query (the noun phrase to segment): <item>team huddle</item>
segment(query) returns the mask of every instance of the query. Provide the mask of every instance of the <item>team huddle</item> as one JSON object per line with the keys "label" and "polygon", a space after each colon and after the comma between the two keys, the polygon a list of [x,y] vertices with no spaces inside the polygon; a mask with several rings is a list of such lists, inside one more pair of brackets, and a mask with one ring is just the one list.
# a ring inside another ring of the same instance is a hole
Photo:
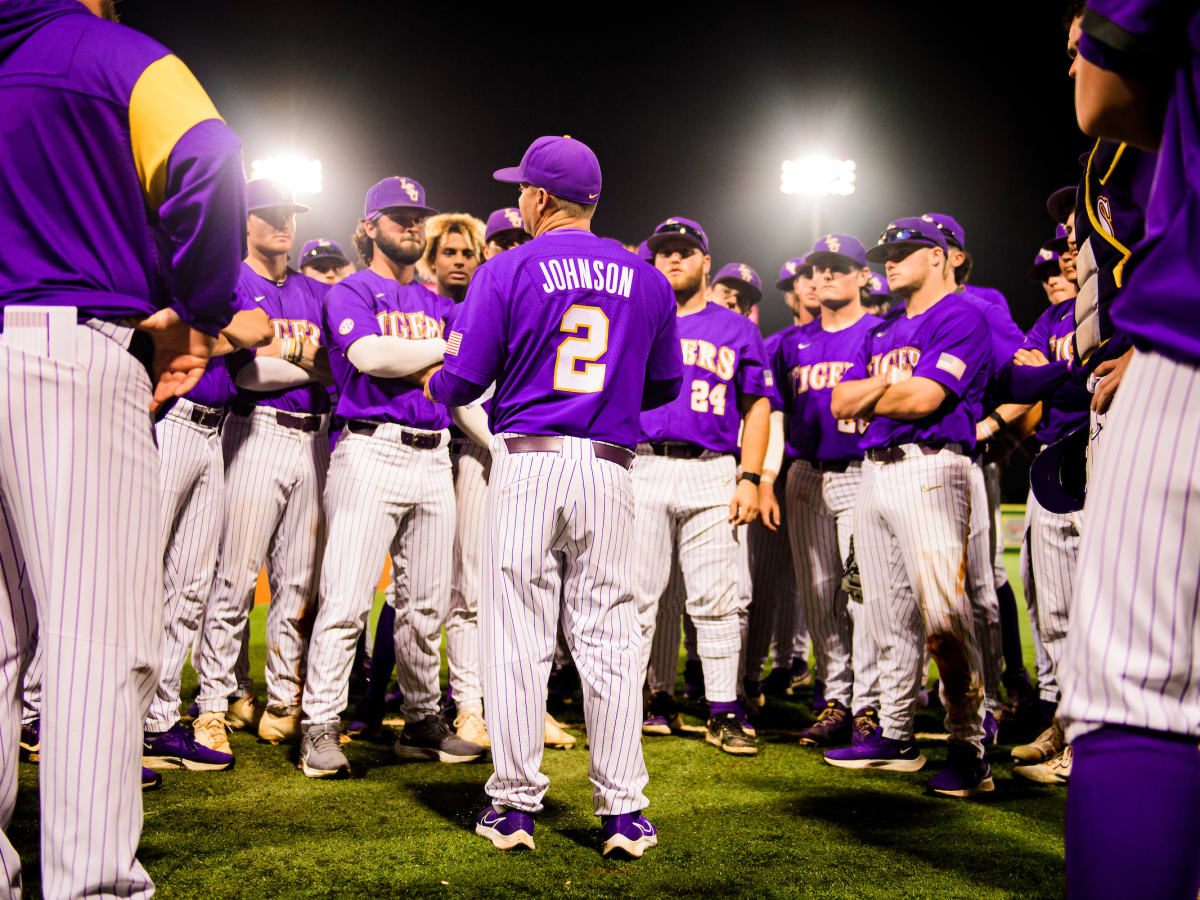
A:
{"label": "team huddle", "polygon": [[[1080,125],[1098,136],[1078,186],[1056,190],[1029,277],[1045,289],[1047,310],[1023,333],[999,291],[975,286],[965,229],[950,214],[930,212],[893,218],[873,241],[833,232],[783,264],[776,283],[794,323],[764,339],[756,324],[763,279],[742,261],[715,269],[702,223],[674,214],[635,246],[591,232],[604,181],[595,153],[573,137],[541,137],[495,179],[517,186],[517,204],[486,217],[436,211],[415,178],[391,175],[367,189],[351,256],[328,237],[294,247],[300,205],[284,184],[243,178],[239,142],[182,63],[154,41],[104,19],[101,0],[37,0],[0,18],[0,29],[45,61],[36,74],[0,43],[0,86],[25,124],[0,136],[0,154],[23,174],[0,192],[9,261],[0,266],[5,405],[14,439],[0,445],[0,649],[1,823],[13,816],[17,752],[40,765],[45,894],[149,896],[154,885],[136,858],[143,790],[161,786],[160,768],[218,772],[235,764],[227,732],[242,728],[273,744],[295,744],[299,772],[313,779],[348,775],[347,745],[395,724],[398,757],[452,764],[491,759],[475,831],[498,849],[530,848],[547,789],[542,752],[577,742],[547,708],[552,689],[581,692],[601,853],[637,858],[656,844],[642,745],[685,730],[675,692],[683,639],[685,696],[707,709],[704,740],[730,755],[757,756],[756,716],[767,700],[812,683],[814,720],[797,738],[834,768],[914,772],[927,764],[913,731],[918,707],[943,705],[949,749],[928,790],[958,799],[997,789],[986,753],[1006,728],[1018,777],[1069,785],[1067,871],[1078,896],[1196,896],[1200,711],[1195,527],[1198,350],[1189,228],[1196,47],[1176,48],[1175,34],[1197,18],[1154,0],[1074,2],[1067,19]],[[1000,468],[1014,451],[1033,457],[1020,564],[1038,663],[1035,682],[1026,671],[1000,528]],[[261,569],[269,582],[263,704],[249,668],[250,615]],[[1113,81],[1163,90],[1166,122],[1150,128]],[[1124,840],[1166,858],[1151,875],[1114,865]],[[20,860],[0,836],[4,883],[20,894]],[[200,689],[187,710],[180,688],[189,658]],[[41,187],[86,169],[67,199]],[[1148,75],[1147,52],[1170,44],[1174,55]],[[386,599],[367,642],[382,568]],[[58,128],[64,117],[90,123],[96,134]]]}

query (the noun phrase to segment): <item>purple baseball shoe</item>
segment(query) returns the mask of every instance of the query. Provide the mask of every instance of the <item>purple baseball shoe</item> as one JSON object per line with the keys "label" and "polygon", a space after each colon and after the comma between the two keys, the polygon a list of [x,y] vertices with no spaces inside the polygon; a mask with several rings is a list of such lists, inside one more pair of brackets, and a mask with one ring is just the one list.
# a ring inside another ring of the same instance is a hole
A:
{"label": "purple baseball shoe", "polygon": [[985,749],[993,747],[996,743],[999,731],[999,726],[995,717],[989,709],[985,714],[983,724],[984,735],[982,739],[982,744]]}
{"label": "purple baseball shoe", "polygon": [[533,835],[535,825],[533,818],[526,813],[494,804],[484,808],[477,818],[475,831],[478,835],[488,838],[498,850],[524,849],[535,850]]}
{"label": "purple baseball shoe", "polygon": [[232,768],[235,758],[230,754],[214,750],[197,743],[192,733],[178,721],[168,731],[159,733],[145,732],[143,748],[143,764],[153,769],[176,768],[194,771],[217,771]]}
{"label": "purple baseball shoe", "polygon": [[682,729],[682,724],[674,698],[666,692],[657,692],[651,696],[647,717],[643,720],[642,731],[644,735],[669,735]]}
{"label": "purple baseball shoe", "polygon": [[848,708],[835,700],[830,700],[813,725],[801,731],[798,737],[799,744],[803,746],[827,746],[845,742],[851,738],[852,719]]}
{"label": "purple baseball shoe", "polygon": [[607,857],[615,853],[620,853],[634,859],[640,858],[646,850],[657,845],[657,829],[639,812],[604,816],[602,830],[602,856]]}
{"label": "purple baseball shoe", "polygon": [[874,709],[867,706],[855,712],[851,740],[851,744],[858,744],[877,734],[881,734],[881,728],[878,717],[878,712]]}
{"label": "purple baseball shoe", "polygon": [[831,749],[825,752],[824,757],[827,763],[838,767],[854,769],[881,769],[890,771],[913,772],[920,770],[926,761],[913,740],[896,740],[885,738],[879,729],[860,742],[844,748]]}
{"label": "purple baseball shoe", "polygon": [[946,766],[929,780],[928,787],[932,792],[945,796],[964,798],[983,792],[989,792],[995,790],[990,764],[984,759],[970,745],[951,743],[949,747]]}
{"label": "purple baseball shoe", "polygon": [[142,765],[141,770],[141,783],[143,791],[150,791],[159,789],[162,785],[162,778],[161,774]]}

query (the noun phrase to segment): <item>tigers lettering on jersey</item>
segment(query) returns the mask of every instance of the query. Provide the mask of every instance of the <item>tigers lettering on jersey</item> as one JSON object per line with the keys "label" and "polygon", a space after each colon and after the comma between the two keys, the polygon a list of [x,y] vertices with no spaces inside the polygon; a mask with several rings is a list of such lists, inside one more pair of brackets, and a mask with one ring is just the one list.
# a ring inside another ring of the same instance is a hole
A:
{"label": "tigers lettering on jersey", "polygon": [[272,318],[270,323],[274,329],[275,339],[279,340],[285,337],[290,337],[315,346],[320,346],[321,330],[317,324],[301,319]]}
{"label": "tigers lettering on jersey", "polygon": [[418,340],[442,337],[442,323],[421,312],[385,311],[376,315],[381,335]]}
{"label": "tigers lettering on jersey", "polygon": [[718,346],[708,341],[697,339],[681,339],[681,348],[684,365],[693,365],[714,373],[723,380],[727,381],[731,379],[736,371],[738,355],[735,349],[725,346]]}
{"label": "tigers lettering on jersey", "polygon": [[577,290],[600,291],[616,296],[629,298],[633,289],[635,272],[633,268],[598,259],[592,259],[564,257],[537,262],[545,280],[541,289],[547,294],[552,294],[556,291]]}
{"label": "tigers lettering on jersey", "polygon": [[891,350],[883,354],[876,354],[871,357],[869,371],[871,375],[880,374],[885,375],[891,370],[896,368],[910,375],[918,364],[921,356],[921,351],[911,346],[906,346]]}
{"label": "tigers lettering on jersey", "polygon": [[793,367],[791,371],[792,379],[797,394],[806,393],[809,389],[816,390],[831,389],[837,386],[845,373],[853,364],[852,362],[831,362],[813,364]]}
{"label": "tigers lettering on jersey", "polygon": [[1073,331],[1066,335],[1059,337],[1050,336],[1049,343],[1049,348],[1051,352],[1050,361],[1070,361],[1074,359],[1074,342],[1075,332]]}

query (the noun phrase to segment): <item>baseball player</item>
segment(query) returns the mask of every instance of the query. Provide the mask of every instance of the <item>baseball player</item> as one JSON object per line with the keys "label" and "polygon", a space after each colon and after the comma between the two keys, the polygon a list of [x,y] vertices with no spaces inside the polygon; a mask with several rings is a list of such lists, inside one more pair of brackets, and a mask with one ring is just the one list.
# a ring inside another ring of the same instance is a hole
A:
{"label": "baseball player", "polygon": [[971,302],[946,290],[947,244],[937,225],[918,217],[891,222],[866,259],[885,263],[890,289],[905,298],[905,310],[876,328],[832,394],[831,413],[838,419],[871,418],[859,445],[866,451],[862,484],[854,515],[854,537],[869,625],[880,648],[880,726],[857,745],[826,751],[825,760],[836,766],[916,771],[926,762],[913,739],[913,715],[925,647],[939,665],[950,743],[946,767],[931,779],[929,788],[942,795],[963,797],[994,789],[990,766],[983,757],[983,695],[980,656],[962,570],[966,567],[972,447],[992,357],[984,318]]}
{"label": "baseball player", "polygon": [[319,281],[332,285],[354,273],[354,265],[347,257],[339,244],[326,238],[319,238],[305,242],[299,257],[300,270],[302,274]]}
{"label": "baseball player", "polygon": [[518,167],[496,171],[497,180],[520,183],[519,209],[534,240],[492,259],[478,271],[447,344],[446,366],[429,379],[427,393],[447,404],[469,403],[495,382],[490,414],[493,442],[485,563],[492,584],[480,608],[481,647],[485,663],[485,708],[495,770],[485,789],[493,802],[480,813],[475,830],[500,849],[533,848],[534,816],[540,811],[549,780],[539,770],[548,677],[560,618],[583,684],[595,813],[603,818],[602,853],[638,856],[657,842],[657,832],[642,813],[647,776],[640,746],[639,636],[634,593],[631,467],[638,434],[638,410],[668,402],[679,391],[681,364],[669,287],[660,274],[625,250],[590,234],[590,220],[601,190],[600,168],[591,149],[571,138],[543,137],[533,142]]}
{"label": "baseball player", "polygon": [[532,239],[529,233],[525,230],[524,223],[519,209],[512,207],[506,207],[493,211],[489,216],[485,227],[483,259],[487,260],[505,251],[527,242]]}
{"label": "baseball player", "polygon": [[439,714],[439,635],[449,611],[455,509],[446,408],[427,400],[411,376],[439,361],[445,349],[442,330],[454,304],[415,281],[415,266],[427,247],[425,217],[437,212],[426,205],[424,189],[413,179],[394,175],[379,182],[367,192],[361,229],[372,242],[367,269],[337,284],[326,299],[325,326],[331,345],[331,363],[339,389],[338,414],[347,424],[334,454],[325,499],[330,532],[321,575],[320,603],[314,626],[303,698],[304,723],[298,767],[310,778],[348,773],[348,763],[339,746],[339,716],[347,702],[349,669],[374,596],[380,557],[389,552],[392,558],[395,650],[406,724],[393,749],[399,757],[456,763],[476,760],[485,749],[452,733]]}
{"label": "baseball player", "polygon": [[[112,6],[93,0],[41,0],[6,6],[0,21],[0,91],[6,116],[0,146],[5,176],[0,193],[0,222],[7,246],[0,272],[0,303],[5,319],[0,351],[0,406],[21,439],[5,441],[0,451],[0,709],[0,830],[7,829],[16,797],[21,678],[39,634],[43,663],[40,733],[41,890],[46,897],[151,896],[155,886],[135,857],[143,820],[138,776],[142,722],[159,670],[163,597],[158,458],[146,412],[196,386],[218,331],[229,323],[244,212],[240,146],[186,66],[163,46],[112,21]],[[9,839],[0,832],[0,882],[6,895],[21,896],[21,864]]]}
{"label": "baseball player", "polygon": [[[195,665],[200,691],[197,702],[200,713],[220,713],[231,727],[255,728],[262,739],[275,743],[299,738],[299,706],[306,637],[313,615],[325,524],[321,501],[329,455],[329,371],[320,312],[328,286],[298,273],[287,265],[295,230],[295,213],[307,211],[282,184],[259,178],[246,184],[248,252],[236,288],[245,300],[269,314],[275,337],[266,347],[230,354],[227,364],[238,390],[222,429],[225,464],[225,505],[220,554]],[[250,688],[246,651],[248,623],[257,575],[265,563],[272,597],[267,619],[266,710],[261,709]]]}
{"label": "baseball player", "polygon": [[[661,223],[647,241],[659,270],[666,276],[675,294],[684,364],[684,389],[672,403],[641,415],[642,434],[633,478],[639,539],[636,550],[638,606],[643,638],[642,670],[647,668],[660,599],[670,577],[670,561],[676,552],[687,595],[686,610],[695,627],[710,713],[705,740],[732,754],[757,754],[757,740],[745,730],[736,706],[741,611],[744,606],[740,559],[741,549],[735,529],[758,515],[758,489],[769,424],[770,397],[774,391],[761,337],[751,322],[707,300],[706,284],[710,263],[704,230],[690,219],[670,218]],[[649,715],[671,717],[673,697],[662,693],[652,696]],[[733,456],[738,450],[738,430],[742,427],[740,476]]]}
{"label": "baseball player", "polygon": [[1200,14],[1194,5],[1091,0],[1082,17],[1075,107],[1083,131],[1159,151],[1145,219],[1145,237],[1130,254],[1111,311],[1114,325],[1132,336],[1135,348],[1110,413],[1087,492],[1078,574],[1064,658],[1059,672],[1067,740],[1075,746],[1067,804],[1066,869],[1071,895],[1107,898],[1120,896],[1191,897],[1200,889],[1200,821],[1196,799],[1200,790],[1200,547],[1197,543],[1198,478],[1195,449],[1200,441],[1200,405],[1195,402],[1200,361],[1195,298],[1200,287],[1193,244],[1200,187],[1194,162],[1200,106],[1197,102]]}
{"label": "baseball player", "polygon": [[[796,457],[787,477],[786,504],[796,589],[813,639],[816,670],[823,681],[825,704],[816,723],[799,734],[801,745],[824,746],[848,740],[854,722],[854,735],[860,738],[878,726],[878,649],[871,644],[860,603],[847,604],[847,595],[838,588],[850,551],[854,507],[863,473],[857,420],[835,421],[829,410],[830,393],[858,357],[859,350],[880,320],[861,311],[861,292],[869,277],[864,249],[856,237],[834,233],[821,238],[804,260],[813,270],[822,307],[821,319],[785,331],[771,360],[776,383],[781,385],[783,425]],[[783,444],[782,435],[776,435],[766,467],[776,469]]]}

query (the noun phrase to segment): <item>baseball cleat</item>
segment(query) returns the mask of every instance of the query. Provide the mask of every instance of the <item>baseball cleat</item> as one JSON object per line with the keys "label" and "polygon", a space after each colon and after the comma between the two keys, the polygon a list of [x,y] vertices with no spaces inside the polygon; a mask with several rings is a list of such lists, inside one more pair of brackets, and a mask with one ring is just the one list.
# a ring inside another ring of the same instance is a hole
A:
{"label": "baseball cleat", "polygon": [[889,771],[914,772],[922,768],[926,761],[913,739],[895,740],[884,737],[880,728],[861,741],[848,747],[828,750],[823,757],[829,765],[852,769],[880,769]]}
{"label": "baseball cleat", "polygon": [[268,707],[262,714],[257,731],[259,738],[272,744],[277,744],[297,741],[303,736],[300,728],[301,716],[299,711],[291,712],[281,707]]}
{"label": "baseball cleat", "polygon": [[735,712],[726,712],[712,716],[708,721],[705,736],[706,741],[728,753],[736,755],[756,755],[758,751],[756,738],[747,733]]}
{"label": "baseball cleat", "polygon": [[141,769],[141,784],[143,792],[159,789],[162,785],[162,777],[160,773],[152,769],[142,766]]}
{"label": "baseball cleat", "polygon": [[466,741],[486,748],[491,746],[485,722],[480,714],[473,710],[457,715],[453,722],[453,726],[458,737]]}
{"label": "baseball cleat", "polygon": [[743,690],[743,695],[748,705],[752,705],[756,708],[762,708],[765,704],[765,697],[760,683],[757,679],[751,678],[743,678],[742,686]]}
{"label": "baseball cleat", "polygon": [[601,852],[604,858],[618,852],[635,859],[640,858],[646,850],[657,845],[657,829],[639,812],[607,816],[603,820],[602,833],[603,843]]}
{"label": "baseball cleat", "polygon": [[153,769],[177,768],[192,771],[216,771],[229,769],[235,763],[232,754],[219,752],[197,743],[193,734],[177,721],[168,731],[157,733],[148,732],[144,734],[143,753],[143,765]]}
{"label": "baseball cleat", "polygon": [[1066,784],[1069,780],[1073,762],[1073,749],[1069,744],[1060,752],[1045,762],[1020,765],[1014,766],[1012,770],[1014,774],[1032,781],[1047,784]]}
{"label": "baseball cleat", "polygon": [[805,657],[794,657],[792,661],[790,672],[791,678],[791,685],[787,692],[790,696],[800,687],[805,686],[811,683],[813,679],[812,672]]}
{"label": "baseball cleat", "polygon": [[772,669],[761,683],[761,692],[765,697],[779,698],[790,695],[793,687],[793,673],[788,669],[777,666]]}
{"label": "baseball cleat", "polygon": [[798,742],[801,746],[827,746],[846,742],[851,736],[852,717],[848,708],[835,700],[830,700],[814,724],[799,733]]}
{"label": "baseball cleat", "polygon": [[864,707],[855,713],[852,727],[851,744],[859,744],[868,739],[873,735],[880,734],[881,730],[878,717],[878,713],[874,708]]}
{"label": "baseball cleat", "polygon": [[564,730],[563,726],[547,712],[545,716],[544,733],[544,746],[553,749],[571,749],[576,744],[576,738]]}
{"label": "baseball cleat", "polygon": [[435,760],[449,764],[472,762],[484,755],[486,747],[464,740],[452,732],[441,717],[435,714],[405,726],[394,746],[394,751],[399,758],[419,760]]}
{"label": "baseball cleat", "polygon": [[702,701],[705,693],[703,670],[700,659],[685,661],[684,678],[684,694],[687,699],[694,702]]}
{"label": "baseball cleat", "polygon": [[985,749],[995,746],[999,731],[999,726],[996,719],[991,710],[988,710],[985,714],[983,722],[983,728],[984,734],[982,738],[982,744]]}
{"label": "baseball cleat", "polygon": [[303,735],[300,748],[298,766],[305,776],[312,778],[334,777],[349,774],[349,763],[341,749],[339,735],[339,726],[337,722],[330,723],[309,724],[302,726]]}
{"label": "baseball cleat", "polygon": [[982,792],[989,792],[995,790],[990,764],[969,745],[952,743],[949,747],[946,766],[929,780],[928,786],[931,791],[940,795],[959,798],[966,798]]}
{"label": "baseball cleat", "polygon": [[1014,761],[1026,764],[1037,764],[1046,762],[1061,753],[1064,748],[1064,735],[1061,727],[1056,720],[1032,742],[1013,747],[1011,752]]}
{"label": "baseball cleat", "polygon": [[193,734],[197,744],[215,752],[227,754],[232,756],[232,750],[227,737],[227,731],[228,725],[224,715],[219,712],[200,713],[195,719],[192,726]]}
{"label": "baseball cleat", "polygon": [[40,747],[40,720],[36,718],[26,723],[22,723],[19,737],[20,758],[28,762],[38,762]]}
{"label": "baseball cleat", "polygon": [[476,834],[488,838],[498,850],[525,849],[536,850],[533,836],[535,825],[534,819],[527,813],[494,804],[485,807],[477,817],[475,830]]}
{"label": "baseball cleat", "polygon": [[643,722],[642,729],[643,734],[650,735],[668,735],[681,730],[682,723],[674,699],[668,692],[657,692],[650,697],[649,712]]}
{"label": "baseball cleat", "polygon": [[230,729],[257,732],[266,709],[253,694],[244,694],[230,700],[224,717]]}

